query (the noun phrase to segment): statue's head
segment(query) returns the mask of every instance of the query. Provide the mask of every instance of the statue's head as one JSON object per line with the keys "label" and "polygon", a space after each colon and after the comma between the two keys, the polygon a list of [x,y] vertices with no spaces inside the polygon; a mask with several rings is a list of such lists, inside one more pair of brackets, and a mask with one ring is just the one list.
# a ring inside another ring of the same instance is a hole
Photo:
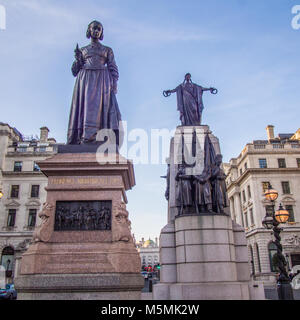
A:
{"label": "statue's head", "polygon": [[220,166],[222,163],[222,155],[221,154],[217,154],[215,159],[217,166]]}
{"label": "statue's head", "polygon": [[189,73],[188,72],[185,76],[185,80],[189,82],[191,79],[191,74]]}
{"label": "statue's head", "polygon": [[86,34],[87,38],[91,38],[96,39],[103,40],[103,26],[99,21],[93,20],[88,26]]}
{"label": "statue's head", "polygon": [[179,164],[178,167],[178,171],[180,174],[184,174],[185,172],[185,168],[184,164]]}

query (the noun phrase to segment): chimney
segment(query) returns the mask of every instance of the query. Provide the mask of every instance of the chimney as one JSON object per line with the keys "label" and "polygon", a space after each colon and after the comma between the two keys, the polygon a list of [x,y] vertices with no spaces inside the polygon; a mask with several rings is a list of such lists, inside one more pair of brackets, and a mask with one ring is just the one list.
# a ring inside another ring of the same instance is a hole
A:
{"label": "chimney", "polygon": [[49,129],[46,127],[41,127],[40,130],[40,142],[46,142],[48,141],[48,137]]}
{"label": "chimney", "polygon": [[144,241],[144,237],[142,237],[142,241],[141,241],[143,245]]}
{"label": "chimney", "polygon": [[274,126],[272,125],[268,125],[266,128],[267,132],[268,140],[270,140],[274,139]]}
{"label": "chimney", "polygon": [[158,247],[158,239],[159,238],[155,237],[155,243]]}

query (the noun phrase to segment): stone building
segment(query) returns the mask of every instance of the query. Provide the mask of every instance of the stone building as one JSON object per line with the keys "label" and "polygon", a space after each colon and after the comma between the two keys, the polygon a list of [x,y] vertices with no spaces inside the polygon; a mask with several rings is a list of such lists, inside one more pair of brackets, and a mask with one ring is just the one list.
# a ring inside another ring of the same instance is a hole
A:
{"label": "stone building", "polygon": [[245,228],[251,264],[252,277],[256,280],[260,280],[267,284],[273,284],[276,276],[276,258],[272,258],[276,252],[276,247],[272,242],[274,238],[270,230],[266,230],[262,225],[262,220],[266,213],[273,210],[271,203],[265,200],[264,192],[270,183],[278,192],[278,198],[274,204],[277,211],[280,203],[289,211],[290,216],[288,221],[283,227],[281,235],[283,247],[283,252],[287,259],[289,268],[300,264],[300,129],[295,133],[274,135],[274,127],[270,124],[267,128],[267,140],[256,140],[246,145],[239,156],[231,159],[229,164],[224,164],[224,168],[227,175],[226,181],[232,219]]}
{"label": "stone building", "polygon": [[20,134],[18,130],[5,123],[0,123],[0,189],[3,195],[0,201],[0,262],[7,270],[6,274],[9,282],[13,281],[14,276],[18,259],[27,247],[33,233],[35,226],[41,222],[38,214],[46,198],[45,186],[47,185],[47,179],[38,167],[37,162],[45,159],[50,156],[55,152],[54,147],[56,140],[48,137],[49,128],[45,127],[40,128],[40,137],[25,137]]}
{"label": "stone building", "polygon": [[145,241],[143,237],[140,242],[136,243],[136,246],[140,256],[141,260],[142,270],[143,270],[147,267],[152,267],[150,268],[154,269],[154,267],[160,263],[159,258],[159,249],[158,238],[155,238],[155,242],[149,238],[149,239]]}

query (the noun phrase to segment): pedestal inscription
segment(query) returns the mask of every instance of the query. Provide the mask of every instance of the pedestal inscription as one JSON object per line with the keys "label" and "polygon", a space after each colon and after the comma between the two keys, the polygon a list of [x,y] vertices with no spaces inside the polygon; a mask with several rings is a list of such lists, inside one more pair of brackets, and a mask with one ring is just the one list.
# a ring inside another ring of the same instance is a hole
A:
{"label": "pedestal inscription", "polygon": [[105,230],[111,230],[111,215],[112,201],[57,201],[56,204],[55,220],[54,231],[64,231]]}

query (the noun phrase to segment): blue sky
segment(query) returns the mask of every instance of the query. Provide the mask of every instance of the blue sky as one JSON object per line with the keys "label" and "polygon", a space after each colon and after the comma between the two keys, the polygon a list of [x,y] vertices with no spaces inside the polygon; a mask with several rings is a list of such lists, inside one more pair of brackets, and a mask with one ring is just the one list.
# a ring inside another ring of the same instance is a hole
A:
{"label": "blue sky", "polygon": [[[203,124],[208,124],[215,135],[219,137],[225,162],[238,155],[246,143],[256,139],[266,139],[265,127],[269,124],[275,125],[275,133],[295,132],[299,127],[300,30],[295,30],[291,27],[292,7],[300,1],[280,0],[265,1],[257,0],[187,0],[151,0],[87,0],[83,1],[73,0],[0,0],[0,4],[6,7],[6,30],[0,30],[0,97],[1,121],[9,123],[24,134],[38,134],[40,127],[46,125],[58,142],[65,142],[74,80],[70,68],[73,61],[73,51],[78,41],[80,47],[88,43],[85,34],[87,24],[94,19],[101,21],[104,27],[104,43],[113,49],[120,74],[117,97],[123,120],[127,120],[129,129],[142,128],[148,132],[153,128],[174,129],[179,123],[175,94],[167,99],[162,96],[162,90],[172,89],[182,82],[185,73],[190,72],[194,82],[204,86],[213,86],[219,89],[218,95],[204,94]],[[135,165],[135,172],[137,185],[128,193],[130,218],[137,239],[159,236],[160,230],[167,222],[167,204],[164,198],[165,182],[160,176],[165,174],[166,165]]]}

